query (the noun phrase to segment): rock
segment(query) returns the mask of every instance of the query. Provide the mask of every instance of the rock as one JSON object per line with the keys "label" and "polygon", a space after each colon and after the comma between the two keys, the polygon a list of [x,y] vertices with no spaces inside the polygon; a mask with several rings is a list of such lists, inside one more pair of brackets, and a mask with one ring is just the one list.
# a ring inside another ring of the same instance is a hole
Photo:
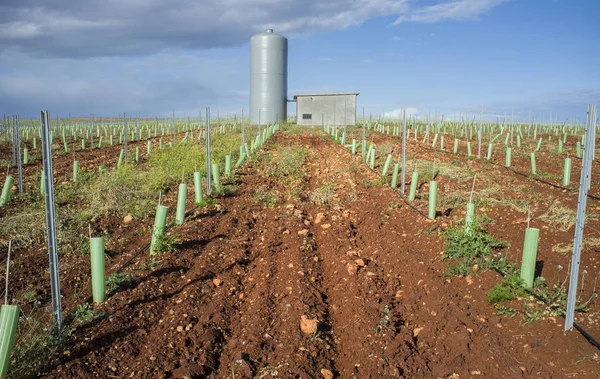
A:
{"label": "rock", "polygon": [[359,253],[358,252],[354,250],[351,250],[347,252],[346,255],[350,257],[355,256],[359,256]]}
{"label": "rock", "polygon": [[413,330],[413,337],[417,337],[419,334],[424,328],[425,327],[418,327],[414,329]]}
{"label": "rock", "polygon": [[176,328],[177,332],[183,332],[183,327],[181,326],[179,326]]}
{"label": "rock", "polygon": [[133,218],[131,214],[128,214],[124,217],[123,222],[127,224],[128,223],[130,223],[133,219]]}
{"label": "rock", "polygon": [[472,267],[472,271],[474,272],[478,272],[479,270],[479,266],[478,264],[474,264]]}
{"label": "rock", "polygon": [[350,275],[353,275],[357,273],[358,268],[355,264],[351,263],[348,263],[347,266],[347,270]]}
{"label": "rock", "polygon": [[302,332],[307,335],[311,335],[317,331],[318,324],[318,320],[316,319],[308,319],[307,316],[303,315],[301,317],[300,323],[300,327]]}
{"label": "rock", "polygon": [[472,285],[473,284],[473,280],[471,276],[466,276],[465,278],[468,285]]}
{"label": "rock", "polygon": [[333,379],[334,377],[333,372],[327,369],[321,369],[321,373],[324,379]]}
{"label": "rock", "polygon": [[398,290],[395,295],[395,298],[402,298],[403,295],[403,291],[402,290]]}
{"label": "rock", "polygon": [[364,267],[366,264],[364,260],[359,258],[355,260],[356,265],[360,267]]}
{"label": "rock", "polygon": [[298,233],[298,235],[304,236],[308,235],[309,231],[308,229],[302,229],[304,230],[300,230]]}
{"label": "rock", "polygon": [[331,224],[322,224],[321,226],[323,229],[327,229],[331,227]]}
{"label": "rock", "polygon": [[221,284],[222,283],[220,279],[216,278],[212,280],[212,281],[215,286],[215,287],[219,287]]}
{"label": "rock", "polygon": [[322,213],[318,213],[316,217],[315,218],[315,224],[320,224],[324,217],[324,214]]}

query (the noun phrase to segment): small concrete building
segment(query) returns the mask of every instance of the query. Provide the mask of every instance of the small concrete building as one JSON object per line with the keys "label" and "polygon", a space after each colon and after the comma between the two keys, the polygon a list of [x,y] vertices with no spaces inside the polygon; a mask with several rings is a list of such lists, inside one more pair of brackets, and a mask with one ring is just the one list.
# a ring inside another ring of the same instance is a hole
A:
{"label": "small concrete building", "polygon": [[297,124],[310,126],[333,125],[339,126],[356,124],[356,104],[358,93],[332,93],[328,94],[301,94],[293,96],[297,106]]}

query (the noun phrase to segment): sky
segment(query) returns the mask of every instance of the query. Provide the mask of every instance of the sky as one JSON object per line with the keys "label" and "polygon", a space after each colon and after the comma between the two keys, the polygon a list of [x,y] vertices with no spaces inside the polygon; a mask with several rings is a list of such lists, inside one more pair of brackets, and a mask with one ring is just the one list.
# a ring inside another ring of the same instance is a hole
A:
{"label": "sky", "polygon": [[[600,54],[598,50],[600,0],[165,0],[1,0],[0,5],[0,112],[34,118],[45,108],[54,116],[117,116],[123,113],[145,117],[166,116],[175,110],[177,117],[196,115],[210,105],[212,116],[249,112],[249,38],[268,27],[289,38],[288,98],[299,93],[358,92],[358,114],[397,118],[401,109],[418,118],[470,119],[483,113],[485,120],[512,119],[529,122],[585,122],[587,103],[600,103]],[[296,114],[293,102],[288,113]]]}

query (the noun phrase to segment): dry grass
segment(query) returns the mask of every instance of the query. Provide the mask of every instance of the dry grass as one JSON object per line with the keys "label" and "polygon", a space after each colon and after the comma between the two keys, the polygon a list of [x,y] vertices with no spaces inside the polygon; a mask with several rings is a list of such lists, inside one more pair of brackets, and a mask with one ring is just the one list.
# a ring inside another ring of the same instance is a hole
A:
{"label": "dry grass", "polygon": [[[554,204],[550,206],[547,212],[540,216],[539,215],[539,219],[545,222],[552,227],[564,232],[568,231],[575,225],[576,219],[576,211],[559,204]],[[587,214],[585,220],[595,220],[599,217],[595,214]]]}
{"label": "dry grass", "polygon": [[[552,247],[552,251],[558,254],[564,255],[565,254],[569,254],[573,252],[573,247],[574,247],[573,243],[568,244],[562,243],[558,243]],[[600,247],[600,237],[585,237],[582,244],[582,249],[589,248]]]}
{"label": "dry grass", "polygon": [[314,204],[318,206],[328,205],[332,206],[336,204],[334,189],[336,183],[332,181],[316,189],[309,194],[310,201]]}
{"label": "dry grass", "polygon": [[435,169],[432,161],[417,159],[413,159],[406,162],[408,172],[412,172],[415,167],[419,173],[419,178],[425,180],[430,180],[436,174],[443,177],[453,179],[460,181],[468,180],[473,178],[474,174],[470,169],[444,162],[435,162]]}

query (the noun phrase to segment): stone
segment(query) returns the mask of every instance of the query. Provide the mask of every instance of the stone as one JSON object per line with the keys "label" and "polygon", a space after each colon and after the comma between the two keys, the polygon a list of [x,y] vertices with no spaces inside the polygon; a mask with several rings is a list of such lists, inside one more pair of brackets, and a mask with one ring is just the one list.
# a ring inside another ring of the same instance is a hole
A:
{"label": "stone", "polygon": [[221,284],[222,283],[220,279],[216,278],[212,280],[212,281],[215,286],[215,287],[219,287]]}
{"label": "stone", "polygon": [[417,337],[424,328],[425,327],[418,327],[414,329],[413,330],[413,336],[416,337]]}
{"label": "stone", "polygon": [[353,275],[357,273],[358,268],[355,264],[351,263],[347,263],[347,270],[350,275]]}
{"label": "stone", "polygon": [[324,379],[332,379],[334,378],[334,374],[330,370],[326,369],[321,369],[321,373]]}
{"label": "stone", "polygon": [[315,218],[315,224],[320,224],[324,217],[325,217],[323,213],[318,213],[316,217]]}
{"label": "stone", "polygon": [[128,214],[124,217],[123,222],[127,224],[128,223],[130,223],[133,219],[133,218],[131,214]]}
{"label": "stone", "polygon": [[318,320],[316,319],[308,319],[307,316],[303,315],[301,317],[300,323],[300,327],[302,332],[307,335],[311,335],[317,331],[318,324]]}

